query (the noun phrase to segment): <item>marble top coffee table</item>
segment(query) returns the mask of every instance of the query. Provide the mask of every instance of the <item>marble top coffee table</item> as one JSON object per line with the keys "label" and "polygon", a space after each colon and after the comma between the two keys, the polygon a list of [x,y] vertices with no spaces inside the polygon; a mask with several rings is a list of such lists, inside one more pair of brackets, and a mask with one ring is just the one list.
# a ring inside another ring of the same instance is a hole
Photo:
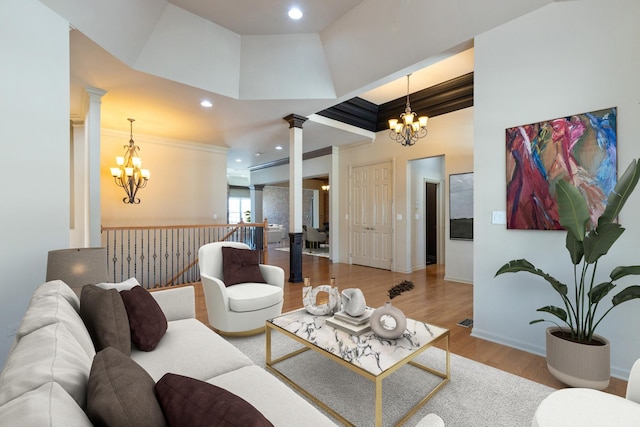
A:
{"label": "marble top coffee table", "polygon": [[[450,371],[449,330],[419,321],[407,319],[407,328],[402,337],[392,340],[379,338],[371,331],[358,336],[352,336],[325,323],[328,316],[311,315],[303,308],[282,315],[266,322],[266,367],[300,392],[347,425],[352,425],[349,421],[298,385],[294,380],[289,378],[275,367],[278,363],[311,349],[348,368],[375,383],[375,413],[376,426],[382,426],[382,380],[408,363],[443,379],[436,386],[396,424],[401,425],[408,419],[450,380]],[[441,372],[413,361],[419,354],[438,342],[444,342],[446,354],[446,372]],[[275,330],[300,343],[305,347],[276,359],[272,359],[271,333]]]}

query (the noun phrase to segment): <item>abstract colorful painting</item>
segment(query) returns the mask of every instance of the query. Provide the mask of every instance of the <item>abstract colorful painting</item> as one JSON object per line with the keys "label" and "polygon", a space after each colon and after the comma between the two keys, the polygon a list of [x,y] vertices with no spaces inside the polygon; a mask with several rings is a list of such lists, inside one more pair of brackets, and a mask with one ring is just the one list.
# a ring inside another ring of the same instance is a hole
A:
{"label": "abstract colorful painting", "polygon": [[617,183],[617,129],[616,125],[617,111],[615,107],[506,129],[506,145],[507,159],[506,163],[507,191],[507,229],[561,230],[554,185],[560,180],[568,181],[577,187],[585,197],[594,223],[604,210],[608,196]]}

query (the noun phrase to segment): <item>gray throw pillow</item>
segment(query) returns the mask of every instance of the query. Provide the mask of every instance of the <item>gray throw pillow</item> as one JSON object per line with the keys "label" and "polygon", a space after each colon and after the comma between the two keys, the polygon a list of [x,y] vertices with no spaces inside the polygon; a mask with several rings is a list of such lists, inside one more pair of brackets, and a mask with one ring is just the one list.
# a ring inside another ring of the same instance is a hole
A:
{"label": "gray throw pillow", "polygon": [[167,425],[161,408],[156,398],[154,389],[155,383],[149,374],[139,365],[131,359],[112,347],[109,347],[96,354],[90,372],[87,393],[87,414],[92,423],[99,426],[138,427],[162,427]]}
{"label": "gray throw pillow", "polygon": [[119,292],[114,289],[105,290],[95,285],[87,285],[82,288],[80,300],[80,315],[92,339],[97,353],[107,347],[114,347],[129,357],[131,351],[131,339],[129,321],[125,307]]}

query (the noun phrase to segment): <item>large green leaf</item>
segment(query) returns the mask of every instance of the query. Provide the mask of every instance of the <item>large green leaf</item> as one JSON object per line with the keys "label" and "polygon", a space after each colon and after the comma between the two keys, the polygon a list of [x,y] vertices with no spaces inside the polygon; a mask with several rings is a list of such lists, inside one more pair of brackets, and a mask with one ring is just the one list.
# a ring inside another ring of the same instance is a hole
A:
{"label": "large green leaf", "polygon": [[606,208],[604,212],[598,220],[598,226],[605,223],[611,223],[616,219],[627,200],[635,188],[640,178],[640,162],[634,159],[627,168],[623,175],[619,178],[613,191],[609,194]]}
{"label": "large green leaf", "polygon": [[538,309],[535,311],[549,313],[557,317],[563,321],[564,322],[566,322],[567,318],[567,314],[565,310],[561,308],[554,306],[546,306]]}
{"label": "large green leaf", "polygon": [[605,223],[588,233],[583,242],[586,262],[590,264],[595,262],[602,256],[606,254],[611,247],[624,231],[625,229],[618,224],[614,223]]}
{"label": "large green leaf", "polygon": [[633,286],[629,286],[613,297],[612,301],[614,307],[624,302],[634,299],[640,298],[640,286],[635,285]]}
{"label": "large green leaf", "polygon": [[567,181],[561,180],[556,183],[556,194],[558,203],[559,221],[561,225],[579,241],[583,241],[585,236],[587,222],[590,218],[588,207],[584,198],[578,189]]}
{"label": "large green leaf", "polygon": [[583,243],[575,238],[572,233],[566,232],[566,247],[570,254],[571,260],[574,265],[578,265],[582,260],[584,253],[584,248]]}
{"label": "large green leaf", "polygon": [[527,272],[541,277],[551,284],[554,289],[563,296],[566,296],[568,289],[566,285],[558,281],[558,280],[539,269],[525,259],[519,259],[510,261],[504,265],[496,272],[495,276],[506,273]]}
{"label": "large green leaf", "polygon": [[640,266],[618,266],[611,272],[610,277],[612,281],[618,280],[623,277],[630,275],[640,275]]}
{"label": "large green leaf", "polygon": [[617,286],[611,282],[603,282],[591,289],[588,294],[590,303],[595,304],[599,303],[611,290]]}

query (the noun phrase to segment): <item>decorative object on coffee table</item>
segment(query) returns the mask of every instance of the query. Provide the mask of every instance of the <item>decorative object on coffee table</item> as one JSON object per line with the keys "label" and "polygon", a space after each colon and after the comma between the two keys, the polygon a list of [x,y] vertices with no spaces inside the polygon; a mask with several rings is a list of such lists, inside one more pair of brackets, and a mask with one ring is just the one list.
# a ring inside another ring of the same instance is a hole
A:
{"label": "decorative object on coffee table", "polygon": [[396,339],[402,336],[406,329],[407,322],[406,317],[402,311],[392,305],[390,301],[385,303],[385,305],[376,309],[372,314],[370,320],[370,325],[373,332],[382,339]]}
{"label": "decorative object on coffee table", "polygon": [[[303,304],[307,312],[311,314],[320,316],[331,315],[340,310],[340,306],[341,302],[340,297],[340,293],[337,287],[329,285],[321,285],[314,288],[310,284],[309,278],[304,278],[304,286],[302,292]],[[320,292],[326,292],[328,295],[328,303],[317,305],[316,302],[317,294]]]}
{"label": "decorative object on coffee table", "polygon": [[361,290],[357,288],[349,288],[342,291],[342,299],[343,311],[349,315],[354,317],[358,317],[365,314],[366,308],[366,303],[365,298]]}

